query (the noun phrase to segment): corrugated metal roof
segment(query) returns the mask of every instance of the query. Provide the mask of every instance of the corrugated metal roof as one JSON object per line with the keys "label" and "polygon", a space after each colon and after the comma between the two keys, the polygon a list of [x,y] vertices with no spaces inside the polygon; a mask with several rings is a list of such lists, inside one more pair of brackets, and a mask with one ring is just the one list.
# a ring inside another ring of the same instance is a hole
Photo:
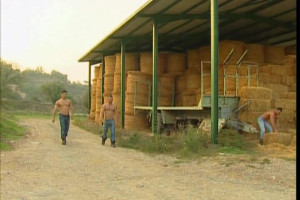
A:
{"label": "corrugated metal roof", "polygon": [[[93,64],[99,62],[103,56],[110,55],[120,52],[120,42],[123,40],[126,44],[126,52],[152,51],[152,41],[153,19],[159,20],[159,51],[185,51],[188,49],[210,44],[210,0],[150,0],[110,34],[94,47],[79,60],[81,62],[91,61]],[[247,43],[257,43],[265,45],[274,45],[291,46],[296,45],[296,1],[292,0],[219,0],[219,40],[238,40]]]}

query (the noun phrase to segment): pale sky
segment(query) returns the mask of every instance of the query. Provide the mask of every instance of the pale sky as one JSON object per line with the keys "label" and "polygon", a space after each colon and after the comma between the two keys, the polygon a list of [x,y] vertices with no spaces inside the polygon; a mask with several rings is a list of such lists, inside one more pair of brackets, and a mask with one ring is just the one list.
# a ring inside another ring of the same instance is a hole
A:
{"label": "pale sky", "polygon": [[34,69],[41,65],[47,74],[54,70],[68,75],[68,79],[72,81],[88,81],[88,62],[80,63],[77,61],[92,48],[108,35],[118,26],[123,22],[144,4],[148,0],[1,0],[1,59],[10,62],[14,62],[18,64],[21,70],[28,68]]}

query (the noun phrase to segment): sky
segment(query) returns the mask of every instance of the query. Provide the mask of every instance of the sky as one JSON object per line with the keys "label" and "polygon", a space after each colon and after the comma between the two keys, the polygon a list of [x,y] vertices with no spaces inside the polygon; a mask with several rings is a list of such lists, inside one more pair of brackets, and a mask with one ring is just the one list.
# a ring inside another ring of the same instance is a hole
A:
{"label": "sky", "polygon": [[144,4],[148,1],[146,0],[1,0],[1,59],[8,62],[17,64],[22,71],[28,68],[33,69],[42,66],[45,72],[50,73],[53,69],[67,75],[69,80],[74,81],[88,81],[88,62],[78,62],[78,60],[114,30]]}

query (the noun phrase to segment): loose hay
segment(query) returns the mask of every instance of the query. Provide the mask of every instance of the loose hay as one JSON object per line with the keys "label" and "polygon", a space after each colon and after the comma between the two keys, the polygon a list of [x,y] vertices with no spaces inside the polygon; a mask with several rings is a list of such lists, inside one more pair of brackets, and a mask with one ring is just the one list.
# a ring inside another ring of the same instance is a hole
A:
{"label": "loose hay", "polygon": [[293,137],[293,135],[288,133],[275,132],[273,133],[266,133],[264,136],[264,144],[266,145],[274,143],[277,143],[282,144],[287,146],[291,144]]}

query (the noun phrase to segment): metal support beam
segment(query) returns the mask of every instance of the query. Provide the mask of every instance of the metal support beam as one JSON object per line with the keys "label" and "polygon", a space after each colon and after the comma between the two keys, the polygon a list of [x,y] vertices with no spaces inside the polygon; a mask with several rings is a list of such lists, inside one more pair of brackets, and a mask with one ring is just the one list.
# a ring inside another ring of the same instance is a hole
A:
{"label": "metal support beam", "polygon": [[218,0],[211,0],[211,91],[212,89],[211,96],[211,134],[212,144],[217,144],[218,130],[218,56],[219,58],[218,51],[219,42],[218,23]]}
{"label": "metal support beam", "polygon": [[89,62],[89,66],[88,70],[89,68],[88,75],[88,114],[90,113],[91,105],[91,62]]}
{"label": "metal support beam", "polygon": [[157,72],[158,54],[158,26],[157,21],[155,18],[153,21],[153,78],[152,83],[153,81],[152,88],[152,133],[157,134],[157,84],[158,76]]}
{"label": "metal support beam", "polygon": [[125,54],[126,48],[125,43],[122,39],[121,44],[121,94],[120,92],[121,98],[121,128],[124,129],[125,115]]}

